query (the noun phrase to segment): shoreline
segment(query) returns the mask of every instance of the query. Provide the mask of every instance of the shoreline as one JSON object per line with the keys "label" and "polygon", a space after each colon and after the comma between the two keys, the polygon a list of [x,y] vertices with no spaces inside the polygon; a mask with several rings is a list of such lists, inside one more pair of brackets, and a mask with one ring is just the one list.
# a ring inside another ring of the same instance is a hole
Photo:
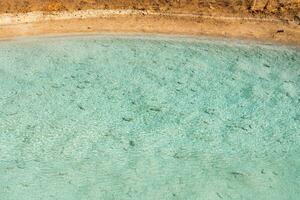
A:
{"label": "shoreline", "polygon": [[86,10],[82,11],[77,11],[69,12],[65,11],[57,12],[35,12],[16,14],[0,14],[0,40],[9,40],[20,37],[51,35],[67,35],[113,33],[144,34],[184,35],[191,36],[205,36],[221,38],[256,41],[264,43],[270,43],[300,46],[300,26],[277,19],[269,18],[255,18],[224,16],[220,16],[174,13],[164,13],[134,10]]}

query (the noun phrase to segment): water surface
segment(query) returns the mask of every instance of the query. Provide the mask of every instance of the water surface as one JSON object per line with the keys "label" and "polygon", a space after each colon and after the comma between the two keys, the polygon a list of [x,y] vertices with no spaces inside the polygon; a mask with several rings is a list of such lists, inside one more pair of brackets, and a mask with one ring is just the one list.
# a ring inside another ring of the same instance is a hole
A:
{"label": "water surface", "polygon": [[299,199],[300,193],[300,49],[227,41],[210,41],[206,39],[185,38],[127,37],[85,37],[48,38],[0,42],[0,200],[41,199],[81,199],[231,199],[285,200]]}

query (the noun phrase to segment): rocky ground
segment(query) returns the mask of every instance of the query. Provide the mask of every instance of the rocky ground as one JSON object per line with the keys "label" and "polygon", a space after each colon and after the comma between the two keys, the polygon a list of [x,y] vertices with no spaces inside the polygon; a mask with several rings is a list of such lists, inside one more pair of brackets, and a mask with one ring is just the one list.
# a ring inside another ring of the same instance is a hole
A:
{"label": "rocky ground", "polygon": [[214,0],[140,0],[138,1],[118,0],[43,0],[4,0],[0,2],[0,13],[30,12],[31,11],[60,11],[65,10],[70,11],[92,9],[127,9],[148,10],[162,12],[169,12],[214,14],[231,15],[253,16],[262,17],[271,16],[295,21],[299,23],[300,21],[300,0],[224,0],[220,1]]}

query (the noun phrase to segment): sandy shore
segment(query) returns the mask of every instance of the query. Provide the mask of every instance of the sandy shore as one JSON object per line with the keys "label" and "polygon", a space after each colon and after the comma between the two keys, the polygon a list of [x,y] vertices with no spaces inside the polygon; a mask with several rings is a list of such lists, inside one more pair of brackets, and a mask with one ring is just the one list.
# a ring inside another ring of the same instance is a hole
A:
{"label": "sandy shore", "polygon": [[296,45],[300,47],[300,30],[299,25],[271,18],[242,18],[227,16],[222,16],[187,14],[162,13],[145,11],[131,10],[86,10],[82,11],[65,12],[67,11],[45,13],[41,12],[32,12],[20,14],[0,14],[0,39],[9,39],[26,36],[54,35],[69,34],[80,34],[117,33],[151,33],[211,36],[254,40],[266,42],[271,42]]}

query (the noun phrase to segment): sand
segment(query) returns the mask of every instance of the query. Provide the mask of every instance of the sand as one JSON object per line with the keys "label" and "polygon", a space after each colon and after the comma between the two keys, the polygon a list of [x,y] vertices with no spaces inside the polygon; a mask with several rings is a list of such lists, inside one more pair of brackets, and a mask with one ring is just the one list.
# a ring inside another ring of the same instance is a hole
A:
{"label": "sand", "polygon": [[24,36],[75,34],[123,33],[148,33],[173,34],[222,37],[256,40],[266,42],[272,42],[296,45],[300,45],[300,32],[299,25],[291,22],[283,21],[277,18],[268,18],[225,16],[215,15],[162,13],[162,12],[131,10],[84,10],[80,11],[75,11],[35,12],[12,14],[0,14],[0,39],[6,39]]}

